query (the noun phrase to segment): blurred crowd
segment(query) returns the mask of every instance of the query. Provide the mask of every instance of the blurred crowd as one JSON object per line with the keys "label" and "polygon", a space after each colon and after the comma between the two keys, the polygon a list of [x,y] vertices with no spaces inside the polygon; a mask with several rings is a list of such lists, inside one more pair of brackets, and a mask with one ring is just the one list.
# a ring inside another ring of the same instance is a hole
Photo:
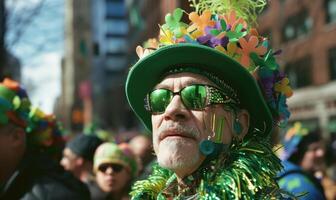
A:
{"label": "blurred crowd", "polygon": [[[16,82],[6,78],[0,85],[0,199],[110,199],[117,200],[130,198],[129,193],[134,181],[147,178],[151,172],[152,167],[156,160],[152,147],[151,135],[138,132],[131,138],[116,139],[113,134],[109,137],[103,136],[93,130],[65,136],[61,127],[54,115],[48,115],[31,104],[25,90]],[[278,175],[278,183],[282,189],[298,196],[302,199],[321,199],[336,200],[336,137],[331,137],[329,141],[324,141],[319,130],[310,130],[304,127],[301,123],[297,122],[284,133],[277,133],[279,140],[274,142],[274,149],[282,160],[284,168]]]}

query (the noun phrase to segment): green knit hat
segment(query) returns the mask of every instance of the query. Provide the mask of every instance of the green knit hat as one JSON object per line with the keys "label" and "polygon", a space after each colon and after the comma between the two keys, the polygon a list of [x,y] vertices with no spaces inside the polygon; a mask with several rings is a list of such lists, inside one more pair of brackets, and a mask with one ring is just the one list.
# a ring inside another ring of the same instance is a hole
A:
{"label": "green knit hat", "polygon": [[144,109],[144,100],[146,96],[162,79],[164,75],[175,70],[180,72],[187,68],[195,68],[216,76],[235,91],[240,102],[239,107],[248,111],[250,115],[250,132],[255,130],[266,136],[271,133],[274,125],[285,126],[290,115],[285,100],[292,95],[288,79],[282,72],[274,57],[280,52],[271,49],[267,38],[260,36],[252,26],[256,19],[256,12],[266,4],[265,0],[228,1],[224,0],[200,0],[191,2],[196,11],[188,14],[190,22],[181,22],[182,17],[186,12],[179,8],[165,16],[165,25],[160,26],[159,40],[151,39],[142,47],[138,46],[136,50],[140,58],[129,71],[126,83],[126,95],[130,106],[147,129],[151,132],[151,114]]}
{"label": "green knit hat", "polygon": [[98,147],[95,153],[94,158],[94,171],[97,172],[100,165],[107,163],[110,163],[119,164],[127,168],[131,173],[132,177],[134,177],[137,175],[137,171],[138,169],[135,156],[132,151],[128,145],[128,144],[124,143],[117,145],[116,144],[107,142],[108,143],[104,143]]}

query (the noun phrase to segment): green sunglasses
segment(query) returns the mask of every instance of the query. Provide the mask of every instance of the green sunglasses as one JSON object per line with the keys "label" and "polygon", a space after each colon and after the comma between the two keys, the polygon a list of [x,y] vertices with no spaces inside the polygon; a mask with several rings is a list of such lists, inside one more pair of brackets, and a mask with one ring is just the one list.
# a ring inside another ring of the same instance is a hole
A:
{"label": "green sunglasses", "polygon": [[145,100],[145,109],[149,112],[153,114],[159,114],[165,112],[166,108],[170,103],[175,95],[180,95],[182,102],[187,109],[194,110],[204,110],[207,106],[215,104],[228,104],[237,105],[238,103],[227,95],[221,90],[213,86],[201,84],[193,84],[182,88],[179,92],[174,92],[168,89],[162,88],[156,89],[147,94]]}

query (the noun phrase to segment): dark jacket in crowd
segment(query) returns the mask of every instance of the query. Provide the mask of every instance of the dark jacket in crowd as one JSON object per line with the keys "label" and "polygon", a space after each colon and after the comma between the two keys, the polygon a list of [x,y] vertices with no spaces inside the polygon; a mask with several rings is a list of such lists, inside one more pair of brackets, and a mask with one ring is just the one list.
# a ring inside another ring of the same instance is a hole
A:
{"label": "dark jacket in crowd", "polygon": [[27,154],[22,161],[18,169],[18,174],[10,184],[8,188],[0,197],[1,200],[74,200],[83,200],[90,199],[90,194],[86,186],[69,173],[65,172],[63,168],[47,157],[40,155],[29,155]]}

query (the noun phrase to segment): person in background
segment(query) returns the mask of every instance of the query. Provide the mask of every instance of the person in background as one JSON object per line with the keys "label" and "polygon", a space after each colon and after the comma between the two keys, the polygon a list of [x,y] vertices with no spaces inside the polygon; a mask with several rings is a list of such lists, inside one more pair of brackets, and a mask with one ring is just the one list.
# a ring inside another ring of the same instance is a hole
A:
{"label": "person in background", "polygon": [[135,156],[132,151],[128,144],[124,143],[117,145],[113,143],[105,143],[97,148],[94,158],[94,171],[96,175],[96,181],[99,187],[108,195],[103,199],[110,200],[125,200],[129,199],[128,193],[129,193],[132,181],[136,176],[138,172]]}
{"label": "person in background", "polygon": [[325,152],[323,142],[319,132],[317,131],[310,131],[303,127],[301,123],[297,122],[290,128],[285,135],[283,145],[284,143],[284,149],[281,155],[281,159],[283,160],[284,169],[279,174],[278,178],[279,186],[283,189],[296,195],[301,196],[300,199],[307,200],[324,200],[325,198],[324,190],[319,179],[315,177],[316,172],[322,172],[324,165],[324,156]]}
{"label": "person in background", "polygon": [[[42,144],[47,146],[53,143],[50,137],[44,137],[38,134],[43,132],[36,131],[36,121],[33,120],[34,114],[30,101],[24,89],[16,82],[6,78],[0,85],[0,178],[0,199],[9,200],[21,199],[25,200],[46,199],[51,200],[68,199],[81,200],[89,199],[89,192],[85,185],[70,174],[65,172],[61,166],[42,151],[36,150],[38,149],[35,145],[41,146]],[[36,140],[29,137],[40,137]]]}
{"label": "person in background", "polygon": [[78,134],[67,143],[65,148],[63,151],[63,157],[60,162],[63,167],[68,171],[72,173],[79,179],[88,186],[92,198],[95,197],[103,196],[103,193],[95,183],[95,178],[93,172],[93,160],[94,154],[98,146],[104,142],[97,137],[92,135]]}
{"label": "person in background", "polygon": [[30,146],[30,150],[33,151],[40,152],[45,154],[56,162],[59,163],[62,157],[62,153],[65,146],[65,140],[61,123],[58,122],[56,118],[53,114],[47,114],[45,113],[37,107],[31,107],[29,115],[31,126],[26,129],[26,131],[29,137],[27,137],[27,145]]}
{"label": "person in background", "polygon": [[327,167],[326,174],[323,178],[322,180],[322,184],[325,190],[326,198],[329,200],[336,200],[336,134],[333,132],[331,132],[330,139],[327,144],[326,147],[326,163]]}
{"label": "person in background", "polygon": [[152,142],[150,137],[145,135],[138,135],[134,137],[129,141],[129,144],[132,149],[134,153],[140,160],[138,165],[139,167],[139,180],[147,178],[151,173],[152,166],[153,164],[156,160],[154,155]]}

